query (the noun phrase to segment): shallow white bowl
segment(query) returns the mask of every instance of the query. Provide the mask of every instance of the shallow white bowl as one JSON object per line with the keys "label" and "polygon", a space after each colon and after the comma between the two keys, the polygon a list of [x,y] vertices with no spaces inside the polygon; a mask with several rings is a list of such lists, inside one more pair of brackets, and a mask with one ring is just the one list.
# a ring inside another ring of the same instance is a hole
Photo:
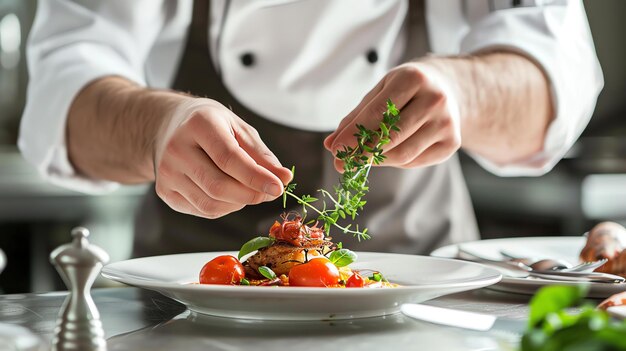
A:
{"label": "shallow white bowl", "polygon": [[496,270],[472,263],[434,257],[364,252],[358,253],[358,261],[350,266],[354,269],[370,269],[379,271],[391,282],[398,283],[402,287],[381,289],[369,288],[326,288],[237,286],[189,284],[198,281],[198,275],[203,265],[214,257],[225,254],[236,256],[236,252],[210,252],[149,257],[117,262],[105,266],[102,273],[104,277],[130,285],[157,291],[184,304],[192,311],[223,317],[270,320],[315,320],[361,318],[397,313],[403,303],[417,303],[448,294],[484,287],[498,282],[502,275]]}

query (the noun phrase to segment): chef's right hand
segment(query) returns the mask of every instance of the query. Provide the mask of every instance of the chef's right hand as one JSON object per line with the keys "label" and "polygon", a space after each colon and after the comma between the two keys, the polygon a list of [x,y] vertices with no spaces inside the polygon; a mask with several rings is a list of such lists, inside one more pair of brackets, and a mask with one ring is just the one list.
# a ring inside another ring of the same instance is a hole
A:
{"label": "chef's right hand", "polygon": [[177,211],[211,219],[220,217],[249,205],[273,200],[282,194],[284,185],[291,181],[292,173],[282,166],[277,158],[260,139],[258,132],[223,105],[211,99],[190,98],[177,107],[171,118],[160,128],[155,140],[155,155],[156,191],[159,197],[172,208]]}

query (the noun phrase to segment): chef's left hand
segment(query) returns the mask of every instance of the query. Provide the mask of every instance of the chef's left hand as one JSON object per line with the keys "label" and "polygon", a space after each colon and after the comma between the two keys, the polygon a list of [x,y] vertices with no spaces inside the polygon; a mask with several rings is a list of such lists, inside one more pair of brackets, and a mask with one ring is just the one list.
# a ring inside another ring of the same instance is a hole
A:
{"label": "chef's left hand", "polygon": [[[382,119],[382,113],[386,111],[386,100],[391,99],[400,112],[401,117],[398,123],[400,131],[391,133],[391,143],[384,146],[384,153],[387,157],[382,165],[404,168],[422,167],[441,163],[454,154],[461,146],[460,118],[459,108],[452,84],[435,68],[424,63],[417,62],[404,64],[393,69],[365,96],[359,105],[342,120],[336,131],[326,138],[324,142],[325,147],[334,154],[345,146],[356,146],[356,138],[352,135],[357,132],[356,124],[361,124],[370,129],[375,130]],[[343,163],[335,158],[335,167],[338,171],[343,172]]]}

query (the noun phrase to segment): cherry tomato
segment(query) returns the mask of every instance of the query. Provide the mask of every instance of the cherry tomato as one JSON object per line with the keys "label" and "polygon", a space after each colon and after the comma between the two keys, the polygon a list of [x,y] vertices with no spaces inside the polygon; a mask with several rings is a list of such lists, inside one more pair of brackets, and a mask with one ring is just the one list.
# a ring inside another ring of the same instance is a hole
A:
{"label": "cherry tomato", "polygon": [[363,277],[359,274],[357,273],[353,273],[348,279],[346,283],[346,287],[349,288],[360,288],[364,287],[365,281]]}
{"label": "cherry tomato", "polygon": [[245,276],[244,267],[237,258],[229,255],[223,255],[215,258],[205,264],[201,270],[199,280],[201,284],[211,284],[234,285],[238,285]]}
{"label": "cherry tomato", "polygon": [[310,259],[307,263],[299,264],[291,268],[289,272],[289,286],[295,286],[320,287],[336,286],[340,278],[339,272],[336,266],[324,257]]}

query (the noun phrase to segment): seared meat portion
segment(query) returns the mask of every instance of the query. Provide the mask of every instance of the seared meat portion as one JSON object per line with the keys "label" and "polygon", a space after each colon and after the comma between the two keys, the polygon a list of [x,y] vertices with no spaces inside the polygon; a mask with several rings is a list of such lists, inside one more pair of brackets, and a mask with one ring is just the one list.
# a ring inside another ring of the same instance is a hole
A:
{"label": "seared meat portion", "polygon": [[335,246],[331,241],[319,239],[309,240],[301,242],[302,246],[295,246],[282,241],[278,241],[270,246],[261,249],[255,254],[247,259],[244,265],[246,272],[246,276],[253,279],[258,279],[262,278],[258,271],[259,266],[266,266],[272,269],[278,275],[284,274],[287,275],[289,271],[294,265],[305,262],[306,258],[310,259],[316,256],[322,255],[330,251]]}

